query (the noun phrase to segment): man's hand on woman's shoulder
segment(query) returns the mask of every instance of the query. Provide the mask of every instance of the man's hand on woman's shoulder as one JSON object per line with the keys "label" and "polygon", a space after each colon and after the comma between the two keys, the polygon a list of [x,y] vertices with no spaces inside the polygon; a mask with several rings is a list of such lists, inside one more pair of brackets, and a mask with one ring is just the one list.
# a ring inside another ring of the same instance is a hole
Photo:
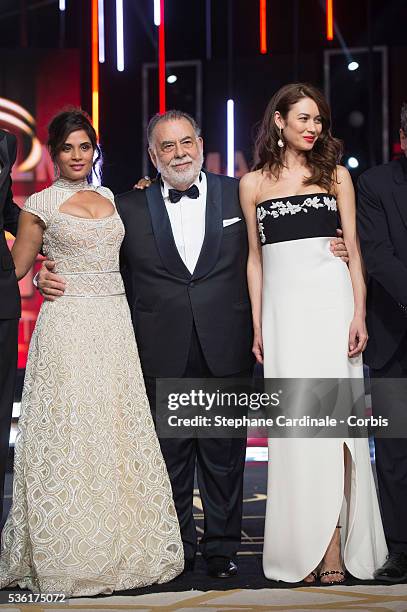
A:
{"label": "man's hand on woman's shoulder", "polygon": [[133,189],[138,189],[143,190],[149,187],[154,181],[153,179],[152,179],[147,175],[138,180],[138,181],[133,187]]}

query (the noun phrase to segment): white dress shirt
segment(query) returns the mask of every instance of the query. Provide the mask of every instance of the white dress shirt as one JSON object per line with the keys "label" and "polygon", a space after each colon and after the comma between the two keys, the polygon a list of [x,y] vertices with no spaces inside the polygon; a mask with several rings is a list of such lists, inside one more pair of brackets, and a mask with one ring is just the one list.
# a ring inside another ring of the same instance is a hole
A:
{"label": "white dress shirt", "polygon": [[168,194],[171,186],[163,180],[161,184],[161,190],[169,217],[172,231],[175,243],[180,256],[188,269],[192,274],[195,268],[203,244],[205,233],[205,222],[207,187],[207,180],[203,171],[194,183],[199,188],[199,196],[194,200],[183,195],[177,204],[171,202]]}

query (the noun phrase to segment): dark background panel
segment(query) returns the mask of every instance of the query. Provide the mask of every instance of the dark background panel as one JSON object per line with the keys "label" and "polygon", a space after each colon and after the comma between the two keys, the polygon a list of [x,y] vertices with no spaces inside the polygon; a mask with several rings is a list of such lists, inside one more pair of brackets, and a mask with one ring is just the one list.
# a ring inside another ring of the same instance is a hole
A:
{"label": "dark background panel", "polygon": [[[299,79],[324,87],[324,50],[384,44],[388,49],[388,98],[385,102],[388,111],[389,157],[397,150],[400,104],[407,96],[407,80],[405,76],[407,53],[407,2],[403,0],[335,0],[336,36],[332,43],[325,40],[325,0],[269,0],[268,5],[268,56],[259,54],[258,0],[211,0],[212,56],[207,58],[205,0],[166,0],[166,49],[168,61],[202,61],[202,121],[207,153],[219,152],[224,168],[226,141],[226,100],[230,94],[235,98],[236,144],[250,164],[254,129],[274,91],[282,84]],[[125,72],[116,71],[116,41],[115,0],[105,0],[106,63],[100,66],[100,136],[105,158],[104,180],[116,191],[127,190],[142,173],[143,145],[142,107],[143,89],[142,74],[143,64],[157,61],[157,29],[153,23],[153,0],[124,0]],[[62,47],[79,49],[83,108],[91,112],[90,71],[90,0],[66,0],[66,14],[60,14],[57,0],[1,0],[0,5],[0,61],[2,49],[26,49],[29,54],[40,48],[57,49]],[[361,147],[363,162],[355,175],[373,160],[371,149],[378,152],[382,126],[372,132],[380,96],[378,75],[374,75],[374,105],[365,101],[369,77],[367,68],[361,64],[358,74],[350,74],[340,61],[332,76],[335,89],[334,134],[345,140],[347,155]],[[191,78],[184,75],[174,86],[168,85],[168,102],[189,110],[195,103],[189,90]],[[365,128],[354,131],[349,128],[349,112],[362,109]],[[228,64],[228,32],[233,31],[233,65]],[[153,107],[158,85],[151,82],[150,100]],[[232,29],[230,23],[229,4],[233,4]],[[380,154],[374,153],[374,162],[381,163]]]}

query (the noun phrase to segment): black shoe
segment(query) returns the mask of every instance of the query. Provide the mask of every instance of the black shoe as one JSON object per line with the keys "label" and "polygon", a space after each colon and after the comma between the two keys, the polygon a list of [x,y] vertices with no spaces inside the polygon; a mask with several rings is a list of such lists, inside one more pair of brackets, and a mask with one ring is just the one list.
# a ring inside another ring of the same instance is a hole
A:
{"label": "black shoe", "polygon": [[237,567],[236,563],[232,560],[225,557],[215,556],[207,559],[208,570],[208,574],[213,577],[220,578],[228,578],[237,575]]}
{"label": "black shoe", "polygon": [[401,553],[391,552],[388,556],[386,561],[382,567],[377,570],[374,574],[375,579],[388,582],[395,583],[402,582],[407,580],[407,554],[402,552]]}

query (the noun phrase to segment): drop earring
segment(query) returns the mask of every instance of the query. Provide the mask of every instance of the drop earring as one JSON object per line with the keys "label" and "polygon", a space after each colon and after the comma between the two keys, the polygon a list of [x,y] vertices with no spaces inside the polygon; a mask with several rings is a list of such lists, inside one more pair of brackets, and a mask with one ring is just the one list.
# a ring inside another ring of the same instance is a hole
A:
{"label": "drop earring", "polygon": [[280,128],[280,137],[277,143],[280,148],[283,148],[284,146],[284,142],[282,138],[282,129],[280,126],[279,130]]}

